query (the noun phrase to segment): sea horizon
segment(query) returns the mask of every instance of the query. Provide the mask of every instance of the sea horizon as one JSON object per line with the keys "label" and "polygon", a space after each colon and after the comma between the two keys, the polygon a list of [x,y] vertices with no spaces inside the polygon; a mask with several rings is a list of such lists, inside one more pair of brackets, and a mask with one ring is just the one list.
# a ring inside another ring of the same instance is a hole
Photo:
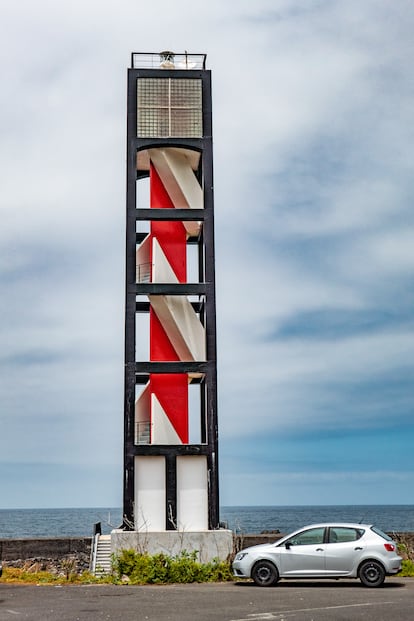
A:
{"label": "sea horizon", "polygon": [[[385,506],[390,507],[414,507],[414,503],[388,503],[333,503],[303,504],[257,504],[235,505],[220,505],[220,508],[235,508],[239,507],[246,508],[263,508],[286,507],[371,507],[381,507]],[[29,510],[64,510],[87,509],[120,509],[122,506],[99,505],[94,506],[78,505],[68,505],[66,506],[36,506],[14,507],[0,507],[0,511]]]}
{"label": "sea horizon", "polygon": [[[331,521],[375,524],[379,528],[388,532],[414,532],[414,504],[391,504],[329,505],[322,505],[221,505],[220,510],[220,521],[221,525],[237,533],[252,534],[267,531],[291,532],[305,525]],[[102,533],[108,533],[122,525],[122,507],[77,507],[29,508],[0,509],[0,538],[75,537],[91,536],[98,523]]]}

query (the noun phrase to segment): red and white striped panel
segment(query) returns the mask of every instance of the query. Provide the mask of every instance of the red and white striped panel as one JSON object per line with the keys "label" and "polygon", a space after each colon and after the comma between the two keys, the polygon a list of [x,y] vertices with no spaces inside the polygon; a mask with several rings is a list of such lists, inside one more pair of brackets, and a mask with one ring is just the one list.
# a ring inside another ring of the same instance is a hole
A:
{"label": "red and white striped panel", "polygon": [[[187,297],[183,295],[150,295],[150,361],[205,361],[205,330]],[[189,443],[188,405],[188,374],[151,374],[148,384],[136,403],[136,423],[149,423],[149,441],[153,444]],[[145,272],[142,266],[150,264],[149,280],[155,283],[187,283],[187,236],[199,234],[200,222],[151,221],[150,233],[137,250],[137,275],[138,281]],[[150,207],[155,208],[203,208],[202,190],[183,149],[163,148],[150,150]]]}

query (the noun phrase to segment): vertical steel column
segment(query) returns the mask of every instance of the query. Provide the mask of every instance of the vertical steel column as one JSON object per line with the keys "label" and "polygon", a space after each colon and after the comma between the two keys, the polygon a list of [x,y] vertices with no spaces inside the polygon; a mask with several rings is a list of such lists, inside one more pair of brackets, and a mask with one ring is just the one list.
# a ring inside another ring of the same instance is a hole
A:
{"label": "vertical steel column", "polygon": [[126,160],[127,164],[126,211],[126,259],[125,282],[125,340],[124,344],[125,356],[124,379],[124,479],[123,516],[124,522],[130,528],[134,522],[134,449],[135,427],[135,391],[136,383],[135,379],[136,307],[136,294],[134,286],[136,278],[135,256],[136,250],[136,221],[135,217],[136,203],[136,150],[134,146],[134,140],[136,133],[136,111],[137,107],[136,84],[133,75],[129,74],[128,79],[127,114],[127,149]]}

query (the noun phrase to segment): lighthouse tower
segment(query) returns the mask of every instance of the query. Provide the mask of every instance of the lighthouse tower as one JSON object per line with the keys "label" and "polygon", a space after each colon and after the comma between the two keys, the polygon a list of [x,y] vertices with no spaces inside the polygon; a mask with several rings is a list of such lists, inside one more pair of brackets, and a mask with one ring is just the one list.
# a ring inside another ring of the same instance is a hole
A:
{"label": "lighthouse tower", "polygon": [[158,534],[164,531],[199,532],[215,530],[219,527],[216,331],[211,81],[204,54],[176,54],[166,51],[159,54],[133,53],[128,79],[125,351],[124,468],[124,530]]}

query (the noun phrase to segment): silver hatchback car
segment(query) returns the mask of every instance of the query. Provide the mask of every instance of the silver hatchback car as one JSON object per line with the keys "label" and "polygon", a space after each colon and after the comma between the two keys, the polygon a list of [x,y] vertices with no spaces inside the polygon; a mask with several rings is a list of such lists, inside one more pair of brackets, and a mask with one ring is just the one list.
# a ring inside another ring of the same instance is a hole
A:
{"label": "silver hatchback car", "polygon": [[274,543],[253,546],[242,550],[236,555],[232,566],[234,575],[241,578],[252,578],[257,585],[267,587],[275,585],[280,578],[334,578],[359,578],[363,585],[369,587],[378,587],[382,585],[386,576],[398,573],[401,569],[402,558],[397,554],[397,545],[389,536],[373,525],[346,523],[326,523],[306,526],[280,539]]}

